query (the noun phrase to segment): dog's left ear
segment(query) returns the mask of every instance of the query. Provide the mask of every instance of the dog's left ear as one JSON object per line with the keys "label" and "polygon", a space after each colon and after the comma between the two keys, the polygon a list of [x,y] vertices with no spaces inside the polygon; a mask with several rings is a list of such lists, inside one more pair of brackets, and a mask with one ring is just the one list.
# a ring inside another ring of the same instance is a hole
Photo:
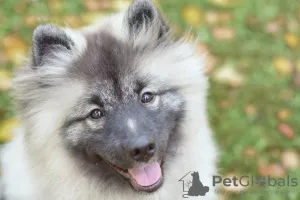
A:
{"label": "dog's left ear", "polygon": [[151,0],[135,0],[129,8],[128,10],[127,17],[130,32],[134,34],[137,34],[143,27],[147,28],[151,25],[154,25],[155,22],[155,26],[160,26],[159,29],[158,38],[162,37],[164,34],[168,32],[169,28],[166,23],[162,17],[160,13]]}

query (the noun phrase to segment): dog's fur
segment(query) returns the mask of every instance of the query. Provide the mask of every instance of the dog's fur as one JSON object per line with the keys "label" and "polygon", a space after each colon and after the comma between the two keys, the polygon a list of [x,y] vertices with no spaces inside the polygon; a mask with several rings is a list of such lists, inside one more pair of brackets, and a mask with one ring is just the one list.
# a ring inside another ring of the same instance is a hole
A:
{"label": "dog's fur", "polygon": [[[181,183],[177,181],[187,172],[198,170],[202,183],[211,187],[212,177],[216,172],[216,149],[208,123],[206,111],[206,92],[208,84],[205,75],[204,59],[197,54],[196,44],[190,44],[184,40],[173,40],[169,28],[150,0],[136,0],[127,11],[121,12],[105,19],[101,23],[78,30],[64,29],[49,25],[40,26],[34,31],[32,61],[17,74],[15,81],[16,98],[21,119],[23,124],[14,140],[4,148],[2,161],[6,200],[141,200],[173,200],[182,198]],[[104,162],[94,164],[87,159],[85,152],[91,150],[107,160],[125,168],[140,166],[139,162],[129,162],[124,150],[119,148],[124,142],[124,134],[132,140],[148,136],[156,141],[159,152],[149,162],[156,160],[163,156],[163,184],[156,192],[148,193],[136,191]],[[155,102],[145,107],[137,103],[142,91],[154,91],[157,95]],[[85,117],[93,108],[103,106],[107,115],[98,121]],[[216,195],[210,191],[203,199],[215,199]]]}

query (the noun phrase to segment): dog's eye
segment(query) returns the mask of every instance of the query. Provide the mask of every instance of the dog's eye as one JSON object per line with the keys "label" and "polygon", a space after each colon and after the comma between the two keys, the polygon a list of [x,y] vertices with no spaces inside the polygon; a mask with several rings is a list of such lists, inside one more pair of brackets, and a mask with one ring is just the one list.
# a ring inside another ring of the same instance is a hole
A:
{"label": "dog's eye", "polygon": [[142,94],[141,101],[143,103],[149,103],[154,100],[155,95],[149,92],[146,92]]}
{"label": "dog's eye", "polygon": [[103,117],[103,112],[99,109],[95,109],[91,111],[90,116],[92,119],[99,119]]}

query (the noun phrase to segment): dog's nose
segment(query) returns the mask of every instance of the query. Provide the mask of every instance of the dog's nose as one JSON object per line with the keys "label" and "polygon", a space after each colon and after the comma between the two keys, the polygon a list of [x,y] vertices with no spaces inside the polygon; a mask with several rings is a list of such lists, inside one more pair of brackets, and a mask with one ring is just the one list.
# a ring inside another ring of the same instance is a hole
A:
{"label": "dog's nose", "polygon": [[135,160],[138,161],[143,162],[147,162],[154,154],[156,150],[156,144],[154,143],[149,143],[142,145],[141,144],[134,147],[130,152],[131,157]]}

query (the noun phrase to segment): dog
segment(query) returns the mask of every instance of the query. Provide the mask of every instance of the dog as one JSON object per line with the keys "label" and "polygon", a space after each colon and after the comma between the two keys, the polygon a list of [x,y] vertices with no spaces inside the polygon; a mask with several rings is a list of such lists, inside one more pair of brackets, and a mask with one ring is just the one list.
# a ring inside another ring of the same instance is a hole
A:
{"label": "dog", "polygon": [[190,175],[193,177],[192,184],[193,185],[189,188],[188,195],[191,196],[205,196],[205,195],[209,190],[210,189],[206,186],[203,186],[203,185],[200,180],[199,174],[198,172],[194,172]]}
{"label": "dog", "polygon": [[[15,89],[16,109],[19,114],[22,125],[18,128],[16,136],[11,143],[7,144],[2,153],[2,170],[4,186],[4,195],[6,200],[172,200],[182,198],[181,184],[177,181],[185,172],[198,170],[203,184],[211,186],[213,176],[216,172],[217,150],[208,122],[206,110],[206,97],[209,79],[205,76],[205,58],[197,53],[197,42],[174,38],[166,20],[150,0],[135,0],[129,8],[106,18],[101,22],[76,30],[49,25],[39,25],[33,33],[32,55],[27,64],[17,72],[14,83]],[[214,192],[210,192],[202,199],[216,199]]]}

